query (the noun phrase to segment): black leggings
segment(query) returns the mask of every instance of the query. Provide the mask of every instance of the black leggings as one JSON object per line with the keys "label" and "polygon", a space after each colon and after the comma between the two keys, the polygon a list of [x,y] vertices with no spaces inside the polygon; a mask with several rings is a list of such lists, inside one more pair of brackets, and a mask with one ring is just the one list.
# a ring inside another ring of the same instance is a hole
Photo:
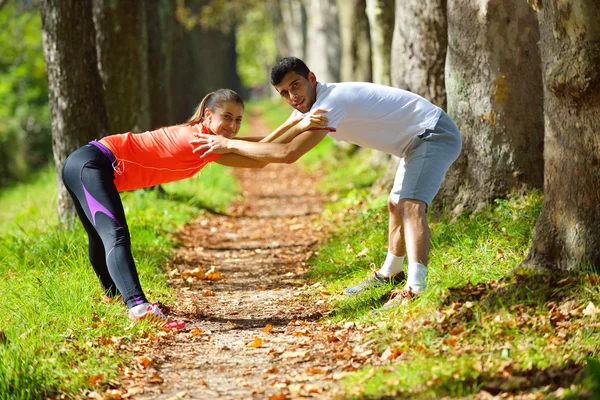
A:
{"label": "black leggings", "polygon": [[147,301],[142,289],[131,252],[130,236],[119,194],[114,184],[114,173],[111,161],[101,149],[90,143],[75,151],[67,158],[62,171],[63,181],[74,202],[77,213],[88,235],[89,243],[88,250],[90,261],[107,295],[116,297],[120,291],[128,308]]}

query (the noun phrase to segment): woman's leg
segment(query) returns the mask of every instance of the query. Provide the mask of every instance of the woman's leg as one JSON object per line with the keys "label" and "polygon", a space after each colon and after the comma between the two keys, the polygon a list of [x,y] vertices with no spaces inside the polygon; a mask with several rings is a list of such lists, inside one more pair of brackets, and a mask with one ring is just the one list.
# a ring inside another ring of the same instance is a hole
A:
{"label": "woman's leg", "polygon": [[101,239],[94,227],[88,219],[79,200],[67,186],[67,190],[72,198],[79,218],[88,235],[88,255],[93,268],[100,281],[107,296],[114,297],[119,295],[118,289],[111,277],[106,262],[105,250]]}
{"label": "woman's leg", "polygon": [[[120,197],[113,181],[114,177],[111,163],[101,151],[92,145],[86,145],[72,154],[67,160],[63,169],[63,179],[67,187],[80,204],[82,213],[80,217],[86,230],[90,227],[100,239],[104,250],[105,264],[109,275],[123,297],[123,301],[130,308],[147,302],[141,287],[131,252],[130,237]],[[104,274],[104,270],[98,259],[97,253],[100,249],[92,233],[90,240],[93,244],[90,251],[90,258],[96,258],[92,262],[97,273]]]}

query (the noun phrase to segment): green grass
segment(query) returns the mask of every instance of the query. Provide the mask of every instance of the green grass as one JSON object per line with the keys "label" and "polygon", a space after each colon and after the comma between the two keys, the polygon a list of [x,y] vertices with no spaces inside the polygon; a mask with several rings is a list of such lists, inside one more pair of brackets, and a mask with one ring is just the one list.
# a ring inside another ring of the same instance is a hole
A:
{"label": "green grass", "polygon": [[[347,398],[472,398],[482,389],[494,394],[527,393],[540,397],[579,398],[588,396],[594,388],[600,393],[600,364],[592,359],[598,357],[600,346],[600,318],[583,315],[580,311],[590,302],[600,306],[599,276],[583,273],[544,275],[519,270],[518,266],[528,253],[536,219],[542,208],[542,195],[538,191],[497,201],[481,212],[456,218],[441,212],[430,220],[432,238],[427,291],[418,299],[407,306],[374,315],[370,311],[380,307],[389,297],[390,285],[351,297],[341,294],[344,288],[363,279],[384,260],[387,250],[388,215],[385,195],[373,199],[369,188],[382,171],[369,167],[369,152],[346,153],[335,146],[333,140],[327,138],[299,160],[307,170],[321,169],[324,173],[319,187],[330,195],[331,200],[320,222],[329,228],[330,234],[310,261],[309,278],[324,285],[315,291],[315,301],[322,290],[331,293],[329,320],[336,322],[355,321],[365,325],[378,324],[379,328],[364,338],[378,358],[386,349],[396,349],[397,358],[365,366],[343,380]],[[266,111],[267,121],[273,129],[286,119],[291,109],[282,101],[276,98],[260,105]]]}
{"label": "green grass", "polygon": [[[56,213],[56,188],[54,172],[49,167],[36,181],[12,187],[0,192],[0,326],[9,341],[0,345],[0,398],[39,398],[64,394],[72,396],[91,386],[96,377],[101,377],[98,384],[104,385],[118,374],[118,367],[132,355],[129,344],[150,328],[143,323],[130,327],[123,304],[107,304],[101,301],[103,293],[87,258],[87,240],[85,232],[79,224],[71,229],[60,229]],[[155,191],[136,191],[122,194],[132,238],[134,256],[144,290],[151,301],[172,302],[175,296],[168,286],[165,266],[176,244],[172,232],[195,217],[203,206],[219,211],[238,194],[236,181],[224,167],[214,164],[206,168],[195,178],[166,185],[167,196]],[[121,345],[127,346],[123,351],[116,348]]]}
{"label": "green grass", "polygon": [[431,222],[432,240],[427,292],[407,306],[375,315],[369,312],[379,307],[387,300],[391,287],[384,287],[351,297],[342,296],[343,288],[364,279],[372,269],[381,265],[387,251],[387,213],[385,195],[372,200],[367,191],[354,190],[331,204],[324,215],[331,227],[331,235],[310,262],[309,276],[326,287],[318,289],[332,293],[330,320],[339,322],[354,321],[367,324],[376,323],[381,327],[364,340],[371,340],[375,354],[382,354],[386,348],[399,349],[402,355],[378,367],[366,366],[344,380],[344,384],[349,398],[374,398],[389,397],[435,399],[440,397],[459,398],[473,396],[483,389],[493,393],[512,392],[537,393],[546,397],[562,386],[564,398],[581,398],[592,388],[591,378],[585,374],[588,357],[599,356],[600,330],[598,320],[580,313],[589,302],[600,305],[600,293],[597,275],[582,273],[543,275],[519,269],[518,265],[524,259],[531,244],[533,228],[542,206],[542,195],[538,192],[497,201],[482,212],[453,219],[446,214]]}

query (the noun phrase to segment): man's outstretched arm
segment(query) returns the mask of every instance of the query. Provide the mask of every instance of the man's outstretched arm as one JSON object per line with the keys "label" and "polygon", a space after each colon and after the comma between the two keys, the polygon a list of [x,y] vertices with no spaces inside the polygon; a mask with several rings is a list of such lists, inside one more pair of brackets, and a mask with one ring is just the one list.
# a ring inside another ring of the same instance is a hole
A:
{"label": "man's outstretched arm", "polygon": [[223,154],[232,153],[251,158],[266,163],[285,163],[290,164],[294,162],[317,145],[330,132],[327,130],[315,130],[302,132],[288,143],[258,143],[232,139],[227,139],[221,136],[204,134],[199,134],[190,143],[199,145],[193,152],[204,152],[203,156],[213,153]]}
{"label": "man's outstretched arm", "polygon": [[299,113],[292,113],[288,119],[274,131],[268,135],[264,137],[253,136],[249,137],[240,137],[238,140],[254,142],[261,142],[286,143],[290,141],[299,134],[307,130],[324,128],[327,124],[328,118],[322,114],[328,111],[321,109],[315,109],[305,116]]}

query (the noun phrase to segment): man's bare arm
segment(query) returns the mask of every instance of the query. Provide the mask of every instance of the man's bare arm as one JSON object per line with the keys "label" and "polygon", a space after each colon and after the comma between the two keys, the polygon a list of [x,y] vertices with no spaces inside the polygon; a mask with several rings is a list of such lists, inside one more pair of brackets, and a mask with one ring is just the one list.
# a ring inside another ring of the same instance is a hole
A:
{"label": "man's bare arm", "polygon": [[268,163],[257,160],[232,153],[228,153],[223,155],[214,161],[219,164],[230,167],[245,168],[261,168],[265,167]]}
{"label": "man's bare arm", "polygon": [[227,139],[221,136],[203,134],[199,134],[191,143],[200,145],[193,152],[204,152],[204,156],[213,153],[225,154],[228,153],[233,153],[267,163],[293,163],[303,155],[317,145],[329,132],[328,130],[303,131],[288,143],[255,143],[232,139]]}

